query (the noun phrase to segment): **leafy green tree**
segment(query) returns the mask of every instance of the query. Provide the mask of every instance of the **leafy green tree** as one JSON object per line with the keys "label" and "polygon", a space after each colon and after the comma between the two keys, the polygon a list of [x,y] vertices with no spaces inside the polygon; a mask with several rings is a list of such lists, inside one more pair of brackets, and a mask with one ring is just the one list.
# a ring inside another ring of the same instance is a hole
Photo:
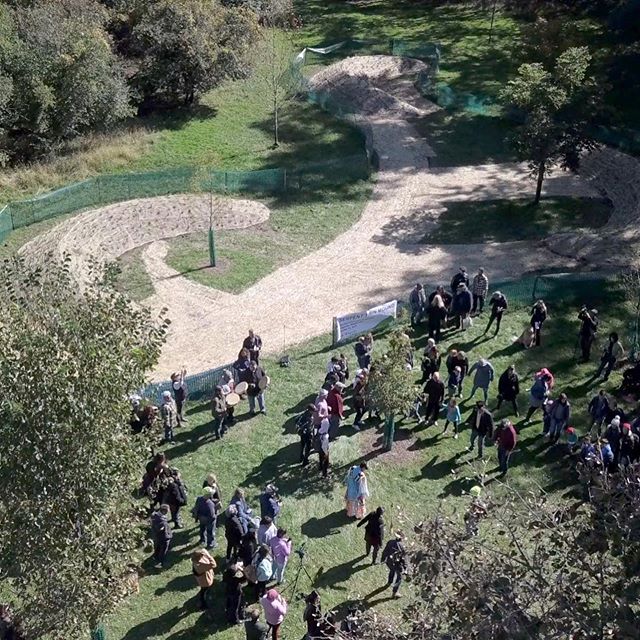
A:
{"label": "leafy green tree", "polygon": [[205,92],[220,84],[225,78],[234,78],[246,75],[245,56],[257,33],[256,18],[251,11],[234,8],[225,8],[216,0],[160,0],[143,4],[141,12],[139,2],[134,0],[132,6],[139,14],[134,17],[127,49],[137,68],[132,79],[139,101],[146,106],[192,104]]}
{"label": "leafy green tree", "polygon": [[388,349],[380,359],[375,360],[371,368],[367,390],[369,401],[382,415],[385,420],[384,447],[388,450],[392,450],[395,434],[395,421],[398,416],[408,411],[416,395],[413,383],[413,376],[410,369],[407,365],[407,357],[411,349],[410,338],[402,331],[395,331],[390,338]]}
{"label": "leafy green tree", "polygon": [[513,142],[520,159],[528,161],[533,176],[537,179],[535,204],[539,204],[544,178],[558,161],[564,169],[578,170],[581,152],[592,147],[593,143],[588,135],[588,130],[597,112],[593,82],[588,73],[591,57],[586,47],[576,47],[568,49],[558,57],[553,70],[548,72],[541,63],[524,64],[520,66],[517,77],[509,81],[502,97],[522,114],[523,122],[517,129]]}
{"label": "leafy green tree", "polygon": [[63,264],[49,263],[45,270],[16,259],[4,263],[0,283],[0,357],[4,386],[0,407],[0,554],[1,578],[16,599],[16,613],[27,639],[76,640],[88,638],[90,630],[126,596],[130,583],[128,565],[134,561],[141,534],[133,494],[143,468],[144,446],[130,431],[127,395],[143,385],[147,370],[157,361],[166,330],[166,323],[153,319],[147,311],[133,307],[130,302],[99,281],[79,291],[69,274],[69,257]]}
{"label": "leafy green tree", "polygon": [[3,94],[0,100],[0,147],[6,160],[26,160],[54,149],[62,142],[95,128],[106,128],[130,114],[128,91],[121,64],[111,50],[111,41],[104,28],[106,14],[94,0],[61,0],[57,3],[39,0],[28,5],[12,8],[0,6],[0,84]]}

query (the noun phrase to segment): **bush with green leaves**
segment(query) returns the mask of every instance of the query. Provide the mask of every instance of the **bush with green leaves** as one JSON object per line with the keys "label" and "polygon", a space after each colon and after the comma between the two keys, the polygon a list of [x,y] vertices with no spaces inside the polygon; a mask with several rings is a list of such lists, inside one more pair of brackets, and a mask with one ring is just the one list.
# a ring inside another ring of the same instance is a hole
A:
{"label": "bush with green leaves", "polygon": [[69,258],[62,264],[48,263],[45,269],[16,259],[4,263],[0,283],[0,367],[3,373],[3,393],[0,403],[0,560],[2,589],[14,595],[16,615],[27,639],[68,640],[87,638],[90,630],[126,596],[130,588],[129,569],[143,534],[134,495],[146,461],[144,442],[130,432],[128,395],[143,386],[146,374],[158,358],[166,331],[166,322],[135,306],[100,280],[79,291],[69,274]]}

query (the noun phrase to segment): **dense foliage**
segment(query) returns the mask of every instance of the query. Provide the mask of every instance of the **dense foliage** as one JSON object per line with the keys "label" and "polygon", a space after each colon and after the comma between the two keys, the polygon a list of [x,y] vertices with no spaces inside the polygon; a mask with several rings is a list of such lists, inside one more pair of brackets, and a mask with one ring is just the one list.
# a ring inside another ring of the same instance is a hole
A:
{"label": "dense foliage", "polygon": [[250,9],[223,6],[218,0],[115,0],[101,3],[96,0],[36,0],[0,4],[0,163],[29,160],[57,150],[62,143],[84,132],[109,127],[143,107],[147,109],[180,103],[191,104],[204,92],[214,87],[224,79],[247,73],[242,59],[256,33],[257,17]]}
{"label": "dense foliage", "polygon": [[126,596],[131,586],[127,568],[140,541],[134,493],[144,462],[144,447],[130,435],[128,394],[142,386],[149,367],[156,361],[165,336],[165,323],[154,321],[146,310],[134,309],[126,299],[98,283],[79,292],[69,275],[68,264],[48,264],[46,270],[17,261],[4,263],[0,283],[0,367],[3,371],[4,391],[0,404],[0,553],[1,579],[16,599],[16,614],[27,639],[75,640],[88,637],[89,628]]}

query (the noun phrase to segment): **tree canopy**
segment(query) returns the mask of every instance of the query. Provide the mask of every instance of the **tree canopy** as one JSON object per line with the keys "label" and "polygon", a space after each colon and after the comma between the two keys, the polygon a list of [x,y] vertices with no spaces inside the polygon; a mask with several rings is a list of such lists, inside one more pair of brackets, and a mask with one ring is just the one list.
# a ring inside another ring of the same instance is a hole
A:
{"label": "tree canopy", "polygon": [[68,263],[47,265],[46,271],[18,260],[4,263],[0,283],[0,366],[3,372],[4,390],[0,404],[0,562],[2,577],[17,600],[15,610],[25,637],[73,640],[88,637],[89,627],[114,608],[128,592],[127,570],[142,536],[132,491],[140,477],[145,454],[142,442],[130,434],[128,395],[143,385],[146,373],[157,359],[167,327],[99,281],[79,292],[69,276]]}

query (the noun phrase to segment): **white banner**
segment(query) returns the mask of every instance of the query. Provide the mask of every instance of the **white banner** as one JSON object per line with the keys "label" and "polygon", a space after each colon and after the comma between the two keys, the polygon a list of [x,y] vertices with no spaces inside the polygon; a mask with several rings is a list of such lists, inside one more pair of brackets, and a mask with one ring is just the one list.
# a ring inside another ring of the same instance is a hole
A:
{"label": "white banner", "polygon": [[393,300],[360,313],[355,313],[334,318],[334,329],[333,333],[334,343],[366,333],[388,318],[396,318],[397,314],[397,300]]}

